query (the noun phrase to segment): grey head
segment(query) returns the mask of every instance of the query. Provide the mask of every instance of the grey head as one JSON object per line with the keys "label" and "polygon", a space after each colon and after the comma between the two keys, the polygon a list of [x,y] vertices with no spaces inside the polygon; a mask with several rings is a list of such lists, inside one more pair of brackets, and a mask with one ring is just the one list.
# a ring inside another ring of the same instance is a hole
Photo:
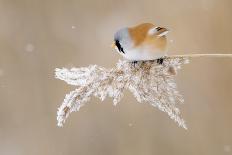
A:
{"label": "grey head", "polygon": [[125,54],[127,50],[130,50],[128,49],[132,48],[133,44],[131,40],[130,35],[128,29],[129,28],[123,28],[119,30],[115,33],[114,37],[114,41],[116,46],[118,50],[121,54]]}

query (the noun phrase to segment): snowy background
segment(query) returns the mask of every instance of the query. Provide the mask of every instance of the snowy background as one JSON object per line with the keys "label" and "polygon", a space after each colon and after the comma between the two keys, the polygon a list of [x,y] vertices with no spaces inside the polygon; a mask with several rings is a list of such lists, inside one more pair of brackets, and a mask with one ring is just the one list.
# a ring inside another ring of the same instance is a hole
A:
{"label": "snowy background", "polygon": [[113,106],[110,98],[102,102],[94,98],[77,113],[73,113],[62,128],[57,127],[56,116],[57,109],[63,100],[65,94],[74,88],[54,78],[54,68],[87,66],[91,64],[97,64],[106,67],[113,67],[120,57],[110,46],[112,42],[114,32],[123,26],[132,26],[142,22],[151,22],[170,29],[169,40],[169,54],[210,53],[232,53],[232,0],[226,0],[141,0],[100,0],[0,0],[0,155],[7,155],[112,155],[126,155],[130,154],[137,155],[162,155],[205,155],[232,154],[232,59],[214,59],[198,58],[185,65],[179,73],[177,78],[178,88],[185,99],[185,104],[180,106],[184,118],[189,129],[188,131],[178,127],[166,114],[146,104],[139,104],[128,91],[118,106]]}

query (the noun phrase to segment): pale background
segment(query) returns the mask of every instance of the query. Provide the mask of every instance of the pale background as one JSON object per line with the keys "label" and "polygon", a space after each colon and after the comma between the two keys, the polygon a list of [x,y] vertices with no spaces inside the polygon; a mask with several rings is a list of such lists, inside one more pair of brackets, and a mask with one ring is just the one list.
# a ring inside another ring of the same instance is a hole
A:
{"label": "pale background", "polygon": [[97,99],[93,98],[89,104],[76,113],[72,113],[63,128],[57,128],[56,123],[56,112],[66,94],[74,88],[61,81],[54,78],[54,68],[59,67],[86,66],[90,64],[96,64],[106,67],[113,67],[120,57],[110,46],[115,31],[124,26],[132,26],[142,22],[151,22],[170,29],[169,40],[169,54],[210,53],[232,53],[232,0],[226,0],[114,0],[4,0],[0,0],[0,155],[120,155],[215,155],[232,154],[232,59],[212,59],[204,58],[194,59],[190,64],[185,65],[176,78],[180,92],[184,95],[185,104],[180,106],[183,116],[187,123],[189,130],[187,131],[179,127],[165,114],[147,104],[138,104],[131,94],[127,92],[119,105],[114,107],[110,98],[102,103]]}

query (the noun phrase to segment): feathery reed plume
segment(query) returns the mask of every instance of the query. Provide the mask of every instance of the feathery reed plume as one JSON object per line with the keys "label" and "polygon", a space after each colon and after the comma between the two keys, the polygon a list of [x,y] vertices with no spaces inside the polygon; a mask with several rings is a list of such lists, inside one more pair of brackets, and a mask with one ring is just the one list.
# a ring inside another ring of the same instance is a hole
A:
{"label": "feathery reed plume", "polygon": [[119,60],[115,68],[107,69],[95,65],[91,65],[87,67],[66,69],[67,68],[57,69],[55,70],[56,78],[63,80],[68,84],[78,86],[75,90],[66,95],[62,105],[58,109],[57,116],[58,126],[62,126],[72,111],[77,111],[89,101],[91,96],[95,96],[103,100],[108,96],[113,98],[113,104],[115,105],[119,102],[123,95],[123,91],[127,89],[133,93],[138,102],[145,102],[168,114],[170,118],[174,120],[177,124],[185,129],[187,129],[186,125],[183,119],[181,118],[179,109],[177,107],[177,103],[183,103],[183,98],[176,89],[176,84],[174,79],[176,72],[180,68],[182,64],[186,64],[190,58],[201,57],[232,57],[232,54],[194,54],[190,55],[174,55],[165,57],[162,65],[157,64],[155,60],[151,61],[141,61],[136,64],[123,60],[124,61]]}

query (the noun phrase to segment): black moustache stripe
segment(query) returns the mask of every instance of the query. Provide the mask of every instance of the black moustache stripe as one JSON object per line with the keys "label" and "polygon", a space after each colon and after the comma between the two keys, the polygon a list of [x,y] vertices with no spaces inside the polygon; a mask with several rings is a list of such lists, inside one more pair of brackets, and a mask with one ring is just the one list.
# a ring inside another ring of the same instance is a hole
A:
{"label": "black moustache stripe", "polygon": [[124,53],[125,55],[125,53],[118,39],[117,41],[116,39],[115,44],[120,52]]}

